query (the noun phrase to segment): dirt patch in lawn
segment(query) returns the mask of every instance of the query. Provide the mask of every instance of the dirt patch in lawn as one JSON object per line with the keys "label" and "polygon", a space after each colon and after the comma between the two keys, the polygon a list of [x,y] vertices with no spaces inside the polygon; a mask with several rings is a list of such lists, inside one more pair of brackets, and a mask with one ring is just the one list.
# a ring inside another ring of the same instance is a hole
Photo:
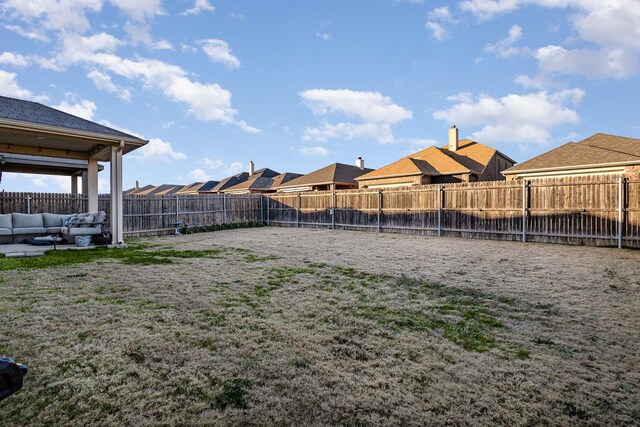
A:
{"label": "dirt patch in lawn", "polygon": [[22,266],[0,259],[0,351],[31,367],[23,390],[0,404],[0,424],[58,424],[93,425],[116,424],[347,424],[351,425],[412,424],[640,424],[640,368],[638,334],[640,327],[640,252],[623,250],[336,231],[264,227],[143,240],[125,252],[71,262],[60,258]]}

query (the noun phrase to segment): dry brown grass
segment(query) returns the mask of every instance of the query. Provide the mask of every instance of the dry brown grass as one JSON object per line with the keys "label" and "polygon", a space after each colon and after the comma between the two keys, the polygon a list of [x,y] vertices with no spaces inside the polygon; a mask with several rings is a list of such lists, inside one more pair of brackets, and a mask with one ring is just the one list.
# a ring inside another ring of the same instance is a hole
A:
{"label": "dry brown grass", "polygon": [[67,425],[150,424],[429,425],[640,424],[640,321],[640,252],[606,249],[334,231],[267,227],[146,240],[153,246],[146,251],[221,250],[206,258],[175,258],[167,265],[127,265],[119,259],[105,259],[66,267],[0,272],[0,351],[31,367],[22,391],[0,403],[0,425],[57,424]]}

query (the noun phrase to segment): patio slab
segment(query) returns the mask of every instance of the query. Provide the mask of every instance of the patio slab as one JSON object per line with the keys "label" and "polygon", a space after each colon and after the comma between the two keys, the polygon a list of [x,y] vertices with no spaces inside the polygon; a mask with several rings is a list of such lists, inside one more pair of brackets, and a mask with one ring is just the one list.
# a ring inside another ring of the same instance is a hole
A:
{"label": "patio slab", "polygon": [[74,245],[63,245],[57,244],[54,249],[54,245],[48,246],[40,246],[25,244],[4,244],[0,246],[0,254],[4,254],[8,258],[16,258],[25,257],[42,256],[47,251],[54,250],[65,250],[69,249],[78,250],[96,248],[95,244],[88,247],[77,247]]}

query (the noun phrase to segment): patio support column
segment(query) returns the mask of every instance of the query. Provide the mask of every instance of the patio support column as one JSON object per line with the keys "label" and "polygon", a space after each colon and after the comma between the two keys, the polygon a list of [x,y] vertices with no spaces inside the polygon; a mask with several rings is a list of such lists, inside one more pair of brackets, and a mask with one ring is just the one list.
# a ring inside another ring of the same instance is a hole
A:
{"label": "patio support column", "polygon": [[119,246],[124,244],[123,231],[123,206],[122,183],[122,151],[125,143],[121,140],[120,146],[111,146],[110,179],[110,189],[111,193],[110,210],[112,241],[112,245]]}
{"label": "patio support column", "polygon": [[81,194],[85,195],[85,197],[88,193],[88,174],[87,170],[84,170],[82,173],[82,177],[81,179],[82,183],[82,187]]}
{"label": "patio support column", "polygon": [[76,175],[72,175],[71,177],[70,175],[71,185],[71,194],[77,195],[78,193],[78,176]]}
{"label": "patio support column", "polygon": [[89,212],[98,212],[98,162],[96,158],[91,158],[88,160],[87,183],[88,209]]}

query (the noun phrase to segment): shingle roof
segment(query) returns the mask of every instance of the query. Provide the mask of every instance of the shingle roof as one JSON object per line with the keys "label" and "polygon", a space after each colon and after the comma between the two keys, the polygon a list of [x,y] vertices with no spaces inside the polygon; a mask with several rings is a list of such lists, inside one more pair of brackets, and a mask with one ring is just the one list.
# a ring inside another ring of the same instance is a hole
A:
{"label": "shingle roof", "polygon": [[636,139],[606,134],[598,133],[579,142],[570,142],[510,168],[501,173],[506,174],[537,170],[560,169],[601,166],[611,164],[640,163],[640,139]]}
{"label": "shingle roof", "polygon": [[[222,180],[210,189],[205,192],[219,192],[225,189],[238,184],[248,179],[249,175],[246,171],[238,174],[228,177]],[[199,190],[202,192],[205,190]]]}
{"label": "shingle roof", "polygon": [[272,178],[272,183],[270,187],[270,189],[274,189],[279,186],[292,180],[300,177],[304,175],[303,174],[293,173],[282,173]]}
{"label": "shingle roof", "polygon": [[497,150],[474,141],[468,140],[460,140],[458,148],[455,152],[449,151],[447,146],[441,148],[433,146],[412,154],[397,161],[357,178],[358,181],[386,177],[420,175],[427,175],[431,176],[473,172],[480,175],[497,151]]}
{"label": "shingle roof", "polygon": [[210,191],[221,182],[219,181],[210,180],[205,183],[196,190],[199,192],[205,192]]}
{"label": "shingle roof", "polygon": [[272,178],[278,175],[279,173],[268,168],[264,168],[257,171],[250,177],[246,180],[238,184],[228,187],[223,191],[228,192],[246,190],[264,190],[269,189],[272,183]]}
{"label": "shingle roof", "polygon": [[285,188],[316,185],[336,184],[348,184],[357,185],[355,178],[368,172],[372,172],[372,169],[366,169],[362,170],[355,166],[339,163],[335,163],[297,178],[291,180],[285,184],[276,188]]}
{"label": "shingle roof", "polygon": [[151,185],[147,185],[142,187],[140,187],[137,191],[135,187],[127,190],[123,193],[128,194],[133,194],[138,195],[142,192],[144,192],[148,190],[152,189],[156,186]]}
{"label": "shingle roof", "polygon": [[36,102],[0,96],[0,119],[6,119],[19,121],[42,125],[58,127],[81,131],[144,141],[144,140],[134,136],[64,112],[44,105]]}

